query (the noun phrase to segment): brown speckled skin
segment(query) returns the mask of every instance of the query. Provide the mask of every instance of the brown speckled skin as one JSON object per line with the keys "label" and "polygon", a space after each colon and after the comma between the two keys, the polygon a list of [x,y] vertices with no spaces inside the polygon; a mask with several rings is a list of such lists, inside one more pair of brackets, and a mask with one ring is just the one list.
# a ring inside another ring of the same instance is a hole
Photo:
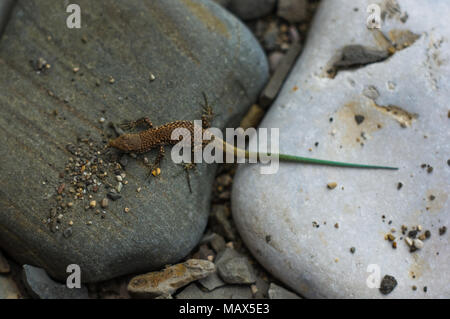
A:
{"label": "brown speckled skin", "polygon": [[190,121],[174,121],[155,128],[150,128],[146,130],[136,133],[124,134],[115,139],[114,139],[109,142],[109,146],[116,148],[124,152],[143,153],[147,152],[154,148],[166,145],[172,145],[177,143],[181,140],[175,139],[176,140],[171,139],[172,132],[178,128],[184,128],[189,130],[192,140],[194,137],[194,123]]}

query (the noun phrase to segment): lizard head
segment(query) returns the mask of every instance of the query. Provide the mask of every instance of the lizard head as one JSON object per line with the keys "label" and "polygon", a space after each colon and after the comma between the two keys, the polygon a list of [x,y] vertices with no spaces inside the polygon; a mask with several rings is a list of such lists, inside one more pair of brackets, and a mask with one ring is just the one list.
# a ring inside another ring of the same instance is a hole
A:
{"label": "lizard head", "polygon": [[118,149],[124,152],[137,152],[141,147],[141,140],[139,135],[137,134],[124,134],[122,135],[109,141],[108,146],[111,147]]}

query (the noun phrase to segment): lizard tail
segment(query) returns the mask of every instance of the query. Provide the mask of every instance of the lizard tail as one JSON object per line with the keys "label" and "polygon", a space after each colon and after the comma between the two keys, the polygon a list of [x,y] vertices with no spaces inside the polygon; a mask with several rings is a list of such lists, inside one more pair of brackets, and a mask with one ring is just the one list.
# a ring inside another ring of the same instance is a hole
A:
{"label": "lizard tail", "polygon": [[312,164],[332,166],[343,167],[355,168],[376,169],[398,170],[398,168],[396,167],[383,166],[371,165],[359,164],[333,161],[317,159],[283,154],[278,154],[280,160],[301,163],[308,163]]}
{"label": "lizard tail", "polygon": [[[266,156],[278,156],[280,161],[302,163],[321,165],[340,167],[355,168],[373,169],[377,169],[398,170],[397,167],[370,165],[332,161],[291,155],[281,154],[270,154],[270,153]],[[249,151],[237,148],[218,138],[216,138],[217,145],[222,148],[225,152],[234,154],[235,157],[249,159],[250,157],[257,158],[259,162],[261,157],[267,155],[262,153],[249,152]]]}

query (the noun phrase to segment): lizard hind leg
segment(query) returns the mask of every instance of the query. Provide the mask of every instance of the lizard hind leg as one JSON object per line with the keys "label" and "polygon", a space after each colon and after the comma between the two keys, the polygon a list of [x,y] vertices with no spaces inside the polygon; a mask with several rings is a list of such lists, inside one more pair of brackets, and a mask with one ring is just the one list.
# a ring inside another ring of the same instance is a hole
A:
{"label": "lizard hind leg", "polygon": [[190,180],[190,176],[189,171],[191,170],[195,170],[196,172],[196,168],[197,168],[195,163],[182,163],[183,168],[186,174],[187,183],[189,188],[190,193],[192,193],[192,189]]}
{"label": "lizard hind leg", "polygon": [[148,177],[152,176],[157,177],[161,174],[160,163],[163,158],[164,158],[165,154],[164,146],[162,145],[160,145],[159,152],[153,164],[146,164],[147,167],[149,167],[149,172]]}
{"label": "lizard hind leg", "polygon": [[208,103],[207,97],[205,93],[203,91],[202,93],[204,101],[204,102],[203,106],[201,103],[203,113],[202,114],[202,125],[203,129],[207,129],[211,127],[211,123],[213,119],[214,115],[212,108]]}

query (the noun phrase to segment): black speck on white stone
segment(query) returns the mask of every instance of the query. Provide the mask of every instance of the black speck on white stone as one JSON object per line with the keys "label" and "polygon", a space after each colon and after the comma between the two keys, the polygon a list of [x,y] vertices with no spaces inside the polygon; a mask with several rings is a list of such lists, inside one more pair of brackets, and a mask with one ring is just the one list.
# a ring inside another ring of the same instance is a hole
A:
{"label": "black speck on white stone", "polygon": [[362,115],[355,115],[355,120],[358,125],[359,125],[364,121],[365,117]]}

